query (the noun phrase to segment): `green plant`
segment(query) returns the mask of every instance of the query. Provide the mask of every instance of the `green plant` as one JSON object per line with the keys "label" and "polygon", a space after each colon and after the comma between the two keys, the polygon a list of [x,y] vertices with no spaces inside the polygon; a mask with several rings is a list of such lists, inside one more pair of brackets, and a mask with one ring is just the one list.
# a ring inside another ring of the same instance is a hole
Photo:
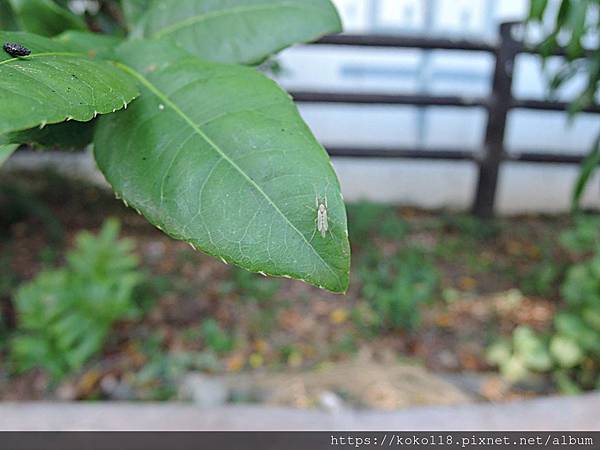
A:
{"label": "green plant", "polygon": [[[0,188],[0,207],[4,211],[0,220],[0,226],[7,228],[11,225],[29,216],[33,216],[40,221],[52,244],[58,244],[62,243],[64,231],[61,224],[56,218],[51,210],[39,199],[33,194],[18,186],[2,185]],[[5,239],[5,236],[1,236],[0,240]]]}
{"label": "green plant", "polygon": [[234,339],[224,330],[222,328],[216,320],[212,319],[205,319],[200,326],[201,336],[206,346],[215,353],[226,353],[232,351],[235,345]]}
{"label": "green plant", "polygon": [[569,269],[566,280],[562,286],[561,291],[566,303],[566,307],[555,319],[555,334],[552,338],[550,348],[560,368],[565,371],[576,384],[584,388],[600,387],[600,246],[592,258],[582,263],[576,264]]}
{"label": "green plant", "polygon": [[[534,247],[539,250],[539,260],[535,262],[532,266],[524,270],[521,268],[511,268],[517,281],[519,289],[526,295],[544,297],[548,298],[558,296],[558,287],[564,277],[568,264],[558,257],[560,248],[557,244],[556,239],[554,235],[550,240],[545,239],[541,245]],[[561,234],[560,241],[563,247],[566,247],[565,240],[572,231],[570,230]]]}
{"label": "green plant", "polygon": [[527,295],[533,295],[547,297],[551,295],[554,292],[556,284],[562,274],[563,270],[561,265],[550,259],[544,259],[544,260],[527,271],[519,282],[519,288]]}
{"label": "green plant", "polygon": [[356,336],[350,332],[346,332],[337,340],[333,343],[332,347],[331,352],[333,356],[345,356],[355,354],[358,350],[358,346]]}
{"label": "green plant", "polygon": [[600,217],[596,215],[580,215],[575,217],[574,226],[560,235],[560,243],[568,250],[574,253],[587,254],[594,252],[600,245]]}
{"label": "green plant", "polygon": [[137,310],[134,299],[134,290],[144,277],[137,270],[138,260],[132,253],[133,242],[125,239],[118,240],[119,224],[114,220],[108,220],[97,237],[83,231],[77,236],[76,247],[67,254],[67,264],[65,268],[42,272],[33,280],[19,288],[15,296],[18,320],[17,330],[10,343],[10,357],[15,370],[19,372],[40,368],[49,372],[56,382],[71,372],[79,369],[102,348],[115,321],[135,317]]}
{"label": "green plant", "polygon": [[362,294],[369,305],[354,311],[354,316],[359,322],[377,329],[402,329],[413,330],[419,325],[421,317],[419,308],[431,301],[438,287],[439,277],[436,271],[429,261],[424,252],[416,248],[410,248],[401,251],[391,257],[382,258],[379,254],[370,263],[359,269],[363,285]]}
{"label": "green plant", "polygon": [[545,334],[535,334],[531,329],[519,328],[513,334],[512,341],[501,340],[490,347],[488,353],[490,363],[498,365],[505,376],[512,381],[518,381],[526,378],[535,372],[551,373],[560,389],[566,392],[573,392],[583,389],[600,388],[600,242],[598,242],[598,227],[591,224],[597,223],[597,218],[581,217],[576,221],[576,227],[562,234],[560,241],[572,251],[592,255],[581,262],[575,263],[567,270],[565,279],[561,286],[561,294],[566,304],[555,317],[553,331]]}
{"label": "green plant", "polygon": [[[570,106],[570,113],[575,114],[595,102],[600,86],[600,48],[598,44],[597,35],[600,29],[600,0],[560,0],[556,8],[554,3],[547,0],[530,0],[529,22],[542,31],[543,37],[538,47],[545,60],[556,53],[561,47],[564,51],[565,61],[551,76],[549,87],[552,95],[575,78],[580,76],[585,78],[585,83]],[[580,173],[574,188],[572,200],[573,208],[578,209],[584,191],[592,175],[600,162],[600,134],[587,157],[582,164]]]}
{"label": "green plant", "polygon": [[555,333],[551,340],[550,347],[559,367],[555,374],[556,382],[563,391],[572,392],[581,389],[600,388],[600,217],[592,215],[576,216],[574,227],[561,235],[560,240],[563,246],[572,253],[587,258],[571,266],[567,272],[565,280],[561,287],[561,294],[566,303],[565,308],[555,317]]}
{"label": "green plant", "polygon": [[[0,42],[20,43],[32,52],[20,58],[0,50],[0,160],[15,149],[15,144],[28,143],[65,147],[93,144],[96,162],[117,195],[171,237],[189,242],[194,248],[254,272],[296,278],[335,292],[345,292],[349,282],[350,256],[345,209],[337,178],[326,153],[301,118],[290,96],[256,67],[273,54],[293,44],[313,40],[324,34],[342,31],[340,19],[330,0],[130,0],[94,2],[75,12],[52,0],[1,0],[0,9],[1,25],[5,31],[0,31]],[[325,236],[316,234],[316,198],[327,199],[328,231]],[[87,26],[109,34],[88,33]]]}
{"label": "green plant", "polygon": [[386,238],[397,240],[401,240],[409,233],[409,225],[397,215],[395,208],[385,205],[368,202],[359,202],[348,206],[348,215],[350,219],[349,233],[352,241],[357,243],[361,243],[368,240],[369,233],[378,233]]}
{"label": "green plant", "polygon": [[164,338],[157,334],[151,334],[138,344],[140,351],[148,359],[141,369],[132,376],[130,382],[137,399],[147,401],[157,401],[168,400],[176,396],[178,383],[185,374],[191,371],[216,372],[224,369],[215,354],[211,352],[164,351]]}
{"label": "green plant", "polygon": [[497,236],[500,230],[500,226],[496,221],[483,220],[474,216],[462,214],[451,214],[443,217],[443,222],[444,226],[447,230],[455,232],[460,235],[472,240],[481,240],[492,239]]}
{"label": "green plant", "polygon": [[487,358],[489,363],[499,366],[501,372],[508,381],[515,382],[520,381],[528,377],[534,372],[542,372],[550,370],[553,366],[553,362],[547,347],[546,341],[529,328],[524,326],[519,326],[514,332],[511,339],[507,340],[500,340],[491,345],[487,351]]}
{"label": "green plant", "polygon": [[231,288],[235,289],[245,299],[255,300],[259,303],[267,303],[272,300],[277,291],[279,290],[281,283],[277,280],[261,277],[243,270],[232,268],[231,281]]}

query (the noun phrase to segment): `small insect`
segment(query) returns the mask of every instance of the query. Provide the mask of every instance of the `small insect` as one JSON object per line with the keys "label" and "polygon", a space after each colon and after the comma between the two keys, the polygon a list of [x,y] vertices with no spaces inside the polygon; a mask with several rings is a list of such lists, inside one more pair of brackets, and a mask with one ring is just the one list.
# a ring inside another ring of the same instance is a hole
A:
{"label": "small insect", "polygon": [[22,57],[30,55],[31,51],[27,48],[17,43],[6,42],[3,46],[4,51],[13,57]]}
{"label": "small insect", "polygon": [[317,223],[317,229],[320,233],[323,238],[325,237],[327,232],[329,228],[328,222],[327,197],[324,197],[324,199],[320,199],[319,197],[316,197],[317,215],[316,221]]}

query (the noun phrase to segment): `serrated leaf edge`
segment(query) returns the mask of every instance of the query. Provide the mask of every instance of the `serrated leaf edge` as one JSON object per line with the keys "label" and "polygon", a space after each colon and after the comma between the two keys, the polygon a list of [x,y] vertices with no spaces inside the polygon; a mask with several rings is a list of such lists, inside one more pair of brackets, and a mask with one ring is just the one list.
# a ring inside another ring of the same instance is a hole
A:
{"label": "serrated leaf edge", "polygon": [[[191,118],[186,115],[171,99],[135,69],[123,63],[116,62],[115,65],[135,78],[145,87],[162,101],[164,105],[169,107],[180,117],[228,163],[245,178],[247,182],[261,194],[268,202],[271,206],[302,239],[323,264],[334,276],[337,282],[337,287],[341,288],[338,292],[345,292],[347,287],[343,282],[336,270],[328,264],[302,233],[285,215],[257,183],[251,178],[225,153],[221,150],[217,144],[198,127]],[[267,275],[290,277],[290,274],[269,274]],[[221,259],[223,262],[228,263],[221,255],[211,255]],[[197,247],[187,239],[185,239],[195,250]],[[314,284],[305,278],[299,278],[303,281]],[[267,274],[256,270],[255,273]],[[157,226],[161,231],[166,232],[161,227]]]}

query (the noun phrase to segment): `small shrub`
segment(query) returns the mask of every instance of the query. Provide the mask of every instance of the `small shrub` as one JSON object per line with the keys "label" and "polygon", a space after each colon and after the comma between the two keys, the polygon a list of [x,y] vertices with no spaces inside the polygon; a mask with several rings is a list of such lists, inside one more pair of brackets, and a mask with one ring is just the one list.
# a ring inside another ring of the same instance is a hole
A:
{"label": "small shrub", "polygon": [[227,353],[234,349],[234,339],[224,330],[222,328],[216,320],[212,319],[205,319],[201,325],[201,335],[206,346],[215,353]]}
{"label": "small shrub", "polygon": [[365,202],[359,202],[348,207],[349,225],[349,233],[352,242],[357,243],[364,242],[368,237],[370,233],[376,233],[388,239],[401,240],[406,237],[410,229],[408,223],[398,216],[395,209],[387,205]]}
{"label": "small shrub", "polygon": [[144,366],[134,375],[130,381],[136,399],[146,401],[162,401],[171,399],[176,396],[178,385],[185,374],[191,371],[214,372],[222,370],[222,366],[215,354],[211,352],[166,351],[164,337],[158,334],[152,334],[144,338],[137,346],[146,359]]}
{"label": "small shrub", "polygon": [[573,265],[567,270],[565,279],[561,287],[561,294],[565,302],[564,308],[555,316],[552,333],[540,336],[528,329],[519,328],[513,333],[512,341],[500,341],[491,346],[487,355],[491,363],[497,365],[510,381],[521,381],[535,372],[551,373],[556,383],[561,390],[569,393],[584,389],[600,388],[600,252],[599,223],[597,218],[578,218],[575,228],[561,235],[561,242],[570,252],[592,254],[588,259]]}
{"label": "small shrub", "polygon": [[439,277],[436,271],[424,253],[420,249],[412,248],[401,251],[393,257],[385,258],[376,258],[374,265],[365,267],[360,270],[363,283],[362,294],[367,301],[369,307],[365,309],[372,311],[376,317],[374,321],[371,312],[367,314],[369,318],[365,319],[365,323],[370,323],[377,329],[400,329],[413,330],[419,325],[421,317],[420,312],[420,306],[431,302],[438,286]]}
{"label": "small shrub", "polygon": [[555,293],[555,288],[564,271],[564,267],[560,264],[550,259],[547,259],[535,265],[530,269],[526,271],[519,282],[519,287],[525,295],[548,297]]}
{"label": "small shrub", "polygon": [[444,217],[444,225],[446,230],[466,236],[471,239],[478,240],[485,240],[495,238],[501,230],[500,226],[497,222],[485,220],[483,220],[474,216],[462,214],[452,214]]}
{"label": "small shrub", "polygon": [[600,245],[600,217],[591,215],[581,215],[575,218],[574,226],[569,230],[561,234],[560,238],[560,242],[565,249],[577,254],[586,254],[595,251]]}
{"label": "small shrub", "polygon": [[231,286],[244,300],[255,300],[260,303],[265,303],[273,299],[281,285],[281,281],[277,279],[269,278],[234,267],[232,267]]}
{"label": "small shrub", "polygon": [[541,372],[546,371],[552,368],[553,362],[547,347],[547,342],[528,327],[520,326],[514,332],[511,339],[507,340],[502,340],[495,343],[488,349],[487,358],[490,363],[498,366],[501,372],[506,379],[512,382],[517,382],[527,378],[532,372]]}
{"label": "small shrub", "polygon": [[72,372],[79,369],[102,348],[115,321],[135,316],[137,309],[134,303],[134,290],[144,277],[137,271],[138,259],[132,254],[133,242],[126,239],[118,240],[119,224],[114,220],[108,220],[97,237],[85,231],[77,236],[75,248],[67,254],[67,264],[65,268],[42,272],[33,280],[18,289],[15,300],[18,318],[18,328],[11,342],[11,361],[16,372],[23,372],[36,368],[40,368],[49,372],[55,382]]}

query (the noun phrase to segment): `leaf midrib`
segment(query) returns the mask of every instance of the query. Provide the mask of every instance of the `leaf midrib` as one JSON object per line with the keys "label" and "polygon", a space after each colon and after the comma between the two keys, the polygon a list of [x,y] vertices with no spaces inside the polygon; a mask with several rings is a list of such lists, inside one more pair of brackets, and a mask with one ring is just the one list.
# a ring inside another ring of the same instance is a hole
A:
{"label": "leaf midrib", "polygon": [[45,52],[43,53],[38,53],[29,55],[24,57],[20,57],[12,58],[2,61],[0,61],[0,65],[1,65],[16,61],[23,61],[35,59],[39,57],[56,56],[84,57],[88,57],[84,53],[70,52]]}
{"label": "leaf midrib", "polygon": [[322,257],[311,244],[297,227],[291,222],[261,187],[236,164],[200,127],[166,95],[140,73],[131,67],[116,61],[117,66],[137,79],[143,85],[174,111],[178,115],[203,139],[218,153],[220,157],[228,163],[253,187],[263,196],[272,207],[285,221],[302,239],[324,265],[334,276],[341,287],[342,284],[339,276],[336,272]]}
{"label": "leaf midrib", "polygon": [[245,12],[249,12],[267,10],[271,9],[286,8],[308,9],[312,7],[308,5],[300,5],[294,2],[282,2],[275,5],[268,3],[258,4],[246,6],[238,6],[224,10],[212,11],[196,15],[166,27],[153,34],[153,37],[159,38],[177,31],[183,28],[189,27],[195,24],[218,17]]}

